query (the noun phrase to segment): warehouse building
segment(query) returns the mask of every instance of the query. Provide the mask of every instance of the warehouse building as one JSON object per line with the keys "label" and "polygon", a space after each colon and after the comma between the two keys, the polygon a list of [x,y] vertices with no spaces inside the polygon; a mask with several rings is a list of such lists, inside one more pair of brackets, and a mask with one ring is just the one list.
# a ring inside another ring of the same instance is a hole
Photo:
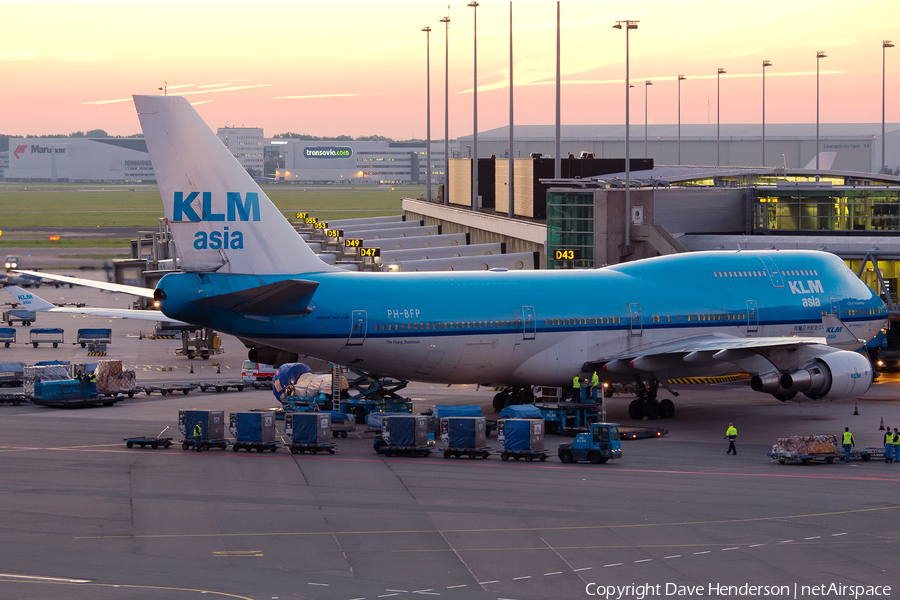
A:
{"label": "warehouse building", "polygon": [[7,181],[72,182],[156,183],[145,141],[141,138],[22,138],[10,137],[9,143],[8,167],[4,175]]}

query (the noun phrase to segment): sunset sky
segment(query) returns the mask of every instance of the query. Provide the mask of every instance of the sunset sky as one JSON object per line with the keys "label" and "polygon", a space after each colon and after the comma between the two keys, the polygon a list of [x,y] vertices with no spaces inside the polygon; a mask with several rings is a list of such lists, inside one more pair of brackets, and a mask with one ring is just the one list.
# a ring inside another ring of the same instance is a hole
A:
{"label": "sunset sky", "polygon": [[[287,131],[317,135],[385,135],[396,139],[425,138],[426,25],[431,26],[432,138],[443,137],[444,54],[446,2],[200,2],[10,2],[0,0],[3,29],[0,46],[0,134],[65,134],[101,128],[116,136],[140,132],[130,95],[155,93],[167,81],[169,94],[185,94],[212,128],[228,125],[263,127],[267,136]],[[631,32],[632,123],[643,123],[645,80],[649,79],[649,123],[675,123],[677,116],[677,74],[688,77],[682,84],[682,123],[716,122],[716,68],[727,69],[721,80],[721,118],[723,123],[759,123],[761,118],[761,63],[764,58],[774,63],[766,72],[766,123],[814,123],[816,50],[828,54],[820,63],[821,122],[881,122],[882,40],[891,38],[898,47],[887,50],[887,122],[900,122],[900,4],[897,0],[811,1],[604,2],[562,1],[562,122],[567,125],[624,123],[625,33],[611,28],[620,19],[640,20],[639,29]],[[555,116],[556,1],[513,2],[516,124],[553,124]],[[483,0],[477,10],[479,131],[508,124],[509,2]],[[472,133],[473,11],[465,2],[450,2],[450,137]]]}

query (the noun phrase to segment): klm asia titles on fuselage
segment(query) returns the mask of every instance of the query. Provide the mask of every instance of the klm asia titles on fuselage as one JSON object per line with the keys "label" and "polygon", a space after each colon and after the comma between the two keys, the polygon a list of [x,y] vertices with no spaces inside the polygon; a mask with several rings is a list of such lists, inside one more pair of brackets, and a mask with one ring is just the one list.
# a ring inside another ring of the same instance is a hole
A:
{"label": "klm asia titles on fuselage", "polygon": [[[226,213],[213,213],[212,192],[191,192],[186,195],[182,192],[175,192],[173,209],[172,222],[237,222],[260,221],[260,215],[258,194],[254,192],[247,192],[242,200],[240,192],[226,192]],[[244,239],[242,231],[223,226],[222,230],[197,231],[194,236],[193,247],[198,250],[209,249],[231,249],[235,250],[244,248]],[[197,214],[193,205],[199,195],[201,199],[200,210],[203,216]]]}

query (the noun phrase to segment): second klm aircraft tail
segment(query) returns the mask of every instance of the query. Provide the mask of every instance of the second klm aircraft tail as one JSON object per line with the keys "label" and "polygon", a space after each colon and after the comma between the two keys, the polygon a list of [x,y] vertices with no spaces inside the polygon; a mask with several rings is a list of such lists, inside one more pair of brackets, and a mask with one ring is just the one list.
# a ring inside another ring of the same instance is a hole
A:
{"label": "second klm aircraft tail", "polygon": [[317,257],[185,98],[176,96],[136,96],[134,100],[164,205],[165,215],[172,231],[183,268],[187,271],[244,274],[295,274],[336,270]]}

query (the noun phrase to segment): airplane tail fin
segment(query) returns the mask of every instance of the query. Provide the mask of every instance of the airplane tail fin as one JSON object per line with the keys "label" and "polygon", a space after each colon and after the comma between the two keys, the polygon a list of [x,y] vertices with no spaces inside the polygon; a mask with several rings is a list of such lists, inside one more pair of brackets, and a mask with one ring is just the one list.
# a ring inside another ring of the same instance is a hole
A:
{"label": "airplane tail fin", "polygon": [[21,306],[21,309],[35,311],[37,312],[50,310],[56,308],[56,306],[44,300],[36,295],[17,286],[7,286],[6,289]]}
{"label": "airplane tail fin", "polygon": [[250,274],[295,274],[337,270],[319,259],[185,98],[176,96],[135,96],[134,100],[164,205],[165,215],[171,229],[183,268],[187,271]]}

